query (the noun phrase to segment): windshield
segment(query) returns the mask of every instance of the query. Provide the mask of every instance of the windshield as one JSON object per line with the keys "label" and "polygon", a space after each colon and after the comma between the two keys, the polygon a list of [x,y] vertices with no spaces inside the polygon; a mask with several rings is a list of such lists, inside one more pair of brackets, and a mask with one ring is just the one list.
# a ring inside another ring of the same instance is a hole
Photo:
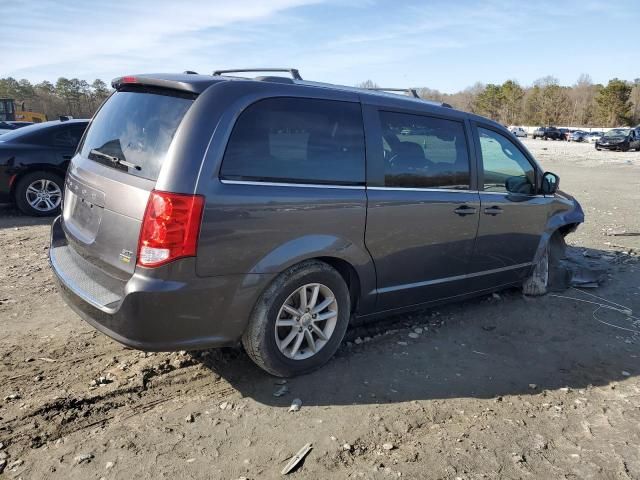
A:
{"label": "windshield", "polygon": [[626,136],[630,133],[628,129],[613,129],[604,133],[604,137],[615,137]]}
{"label": "windshield", "polygon": [[176,131],[186,112],[193,102],[193,96],[162,92],[152,92],[146,91],[119,91],[112,95],[95,116],[88,131],[80,155],[95,161],[127,172],[131,174],[153,180],[157,179],[163,162]]}

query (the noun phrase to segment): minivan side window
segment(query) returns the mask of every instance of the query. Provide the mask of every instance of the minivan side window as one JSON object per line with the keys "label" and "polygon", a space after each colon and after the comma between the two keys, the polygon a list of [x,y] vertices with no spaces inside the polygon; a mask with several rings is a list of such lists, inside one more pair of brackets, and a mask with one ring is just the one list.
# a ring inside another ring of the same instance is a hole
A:
{"label": "minivan side window", "polygon": [[506,137],[499,133],[485,128],[478,128],[479,137],[483,163],[484,175],[484,191],[527,194],[535,194],[535,169],[517,146]]}
{"label": "minivan side window", "polygon": [[382,144],[384,160],[385,186],[403,188],[433,188],[466,190],[470,188],[470,165],[463,122],[419,115],[382,111],[379,113],[382,133]]}
{"label": "minivan side window", "polygon": [[222,163],[220,174],[221,179],[322,184],[363,185],[365,181],[365,156],[364,135],[361,109],[359,103],[314,99],[292,98],[273,98],[260,101],[248,107],[239,117],[231,134]]}

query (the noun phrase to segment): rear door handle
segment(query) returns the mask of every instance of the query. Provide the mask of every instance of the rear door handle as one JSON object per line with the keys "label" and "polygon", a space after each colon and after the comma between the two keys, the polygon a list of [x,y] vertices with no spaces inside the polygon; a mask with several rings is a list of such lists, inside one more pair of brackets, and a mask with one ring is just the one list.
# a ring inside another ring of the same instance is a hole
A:
{"label": "rear door handle", "polygon": [[476,209],[470,206],[466,205],[462,205],[454,210],[454,214],[455,213],[460,216],[472,215],[476,213]]}
{"label": "rear door handle", "polygon": [[493,206],[491,207],[485,208],[484,213],[488,215],[495,216],[499,214],[503,213],[503,209],[501,207],[497,206]]}

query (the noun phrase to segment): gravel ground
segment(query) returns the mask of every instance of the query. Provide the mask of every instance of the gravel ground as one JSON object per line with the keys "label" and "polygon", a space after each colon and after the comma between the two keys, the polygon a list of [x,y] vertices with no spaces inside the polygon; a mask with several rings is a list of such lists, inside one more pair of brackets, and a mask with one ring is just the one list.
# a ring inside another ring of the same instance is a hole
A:
{"label": "gravel ground", "polygon": [[[83,323],[57,296],[47,262],[48,222],[19,216],[9,205],[0,209],[0,409],[0,477],[30,479],[278,478],[287,460],[308,442],[314,447],[291,478],[405,478],[448,479],[510,478],[640,479],[640,320],[640,236],[631,235],[640,231],[640,153],[596,152],[593,145],[524,140],[545,167],[561,176],[561,188],[580,198],[587,216],[586,224],[568,238],[569,244],[609,268],[608,280],[599,288],[582,291],[571,289],[558,296],[525,299],[516,289],[458,304],[390,318],[368,328],[350,331],[348,340],[333,361],[319,371],[283,384],[254,367],[240,350],[146,354],[124,348]],[[300,411],[288,412],[295,398],[302,400]],[[286,386],[283,396],[273,394]]]}

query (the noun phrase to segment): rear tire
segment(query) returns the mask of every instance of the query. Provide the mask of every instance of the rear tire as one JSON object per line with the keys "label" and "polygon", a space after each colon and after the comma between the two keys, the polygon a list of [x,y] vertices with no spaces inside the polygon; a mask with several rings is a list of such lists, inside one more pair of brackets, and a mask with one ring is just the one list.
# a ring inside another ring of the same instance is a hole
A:
{"label": "rear tire", "polygon": [[[348,287],[340,274],[332,267],[321,261],[311,260],[293,266],[281,273],[261,295],[255,305],[242,340],[243,345],[250,358],[261,368],[273,375],[281,377],[290,377],[310,372],[322,366],[332,357],[339,347],[348,326],[351,313],[351,302]],[[335,299],[327,308],[314,311],[332,298]],[[318,293],[314,292],[317,285]],[[319,317],[326,316],[326,320]],[[313,341],[309,342],[309,335]],[[303,297],[307,302],[303,303]]]}
{"label": "rear tire", "polygon": [[60,175],[45,171],[37,171],[26,174],[18,180],[14,192],[14,198],[16,205],[21,212],[27,215],[42,217],[51,216],[59,214],[61,205],[64,180]]}

